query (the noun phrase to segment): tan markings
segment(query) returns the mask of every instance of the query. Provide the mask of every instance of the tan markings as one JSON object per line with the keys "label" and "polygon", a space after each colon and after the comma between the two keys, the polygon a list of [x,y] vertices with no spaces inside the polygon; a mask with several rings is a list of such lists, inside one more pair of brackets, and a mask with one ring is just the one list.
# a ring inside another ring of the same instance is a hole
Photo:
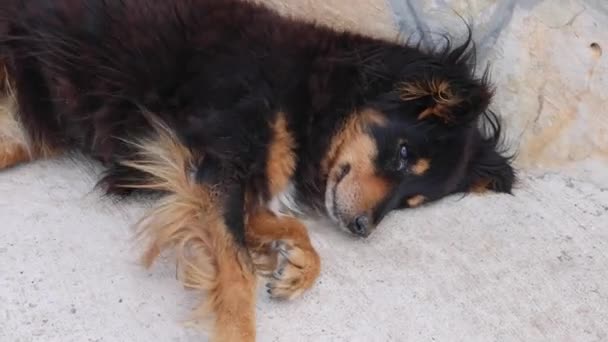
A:
{"label": "tan markings", "polygon": [[419,206],[423,204],[425,202],[426,198],[422,195],[417,195],[412,197],[407,200],[407,204],[410,208],[414,208]]}
{"label": "tan markings", "polygon": [[305,226],[295,218],[287,217],[279,217],[268,211],[264,210],[252,215],[247,225],[247,238],[249,250],[253,252],[257,271],[262,275],[272,277],[269,283],[270,294],[275,298],[286,299],[294,299],[313,286],[320,273],[320,259],[312,245]]}
{"label": "tan markings", "polygon": [[471,185],[471,186],[469,190],[470,192],[477,193],[486,193],[491,185],[491,181],[488,179],[481,179],[476,181]]}
{"label": "tan markings", "polygon": [[434,79],[434,80],[419,82],[410,82],[402,83],[399,87],[400,98],[404,101],[413,101],[427,96],[431,96],[435,103],[420,113],[418,117],[419,120],[425,119],[432,116],[436,116],[445,121],[450,121],[451,119],[449,111],[451,107],[457,105],[463,101],[460,97],[454,95],[448,81]]}
{"label": "tan markings", "polygon": [[431,164],[430,160],[425,158],[422,158],[417,160],[415,164],[411,166],[411,172],[415,174],[416,175],[420,176],[426,173],[429,169]]}
{"label": "tan markings", "polygon": [[215,319],[212,331],[213,341],[255,341],[255,295],[256,279],[250,258],[245,251],[235,246],[231,235],[226,228],[218,206],[218,195],[212,188],[191,182],[189,173],[198,157],[194,155],[180,143],[172,131],[153,119],[158,135],[132,143],[134,147],[139,149],[136,160],[125,162],[124,165],[146,173],[149,177],[145,185],[124,185],[124,187],[143,188],[161,191],[168,193],[151,212],[146,215],[137,225],[137,236],[148,243],[148,248],[142,259],[143,263],[149,268],[162,251],[173,249],[176,259],[179,279],[187,287],[206,293],[206,298],[195,311],[194,318],[198,320]]}
{"label": "tan markings", "polygon": [[27,138],[22,125],[18,119],[16,99],[6,76],[6,72],[4,66],[0,64],[0,84],[3,84],[0,88],[0,169],[7,168],[32,159]]}
{"label": "tan markings", "polygon": [[333,166],[338,156],[337,156],[341,147],[344,145],[345,141],[348,141],[360,131],[359,120],[351,117],[344,125],[337,134],[333,137],[331,141],[330,146],[324,158],[321,163],[321,167],[323,174],[327,174]]}
{"label": "tan markings", "polygon": [[445,80],[440,80],[434,79],[429,81],[417,82],[402,83],[399,88],[400,94],[400,98],[405,101],[415,100],[427,96],[432,96],[435,101],[447,105],[455,105],[463,101],[454,95],[451,89],[449,82]]}
{"label": "tan markings", "polygon": [[375,159],[377,155],[377,148],[375,140],[364,131],[365,126],[357,120],[351,120],[345,127],[341,135],[340,143],[337,147],[333,160],[326,167],[330,167],[328,187],[335,186],[334,180],[342,167],[347,165],[351,169],[337,187],[335,202],[342,218],[347,220],[366,212],[376,205],[387,193],[390,185],[385,179],[378,177],[375,165]]}
{"label": "tan markings", "polygon": [[418,120],[422,120],[432,116],[435,116],[441,119],[445,122],[447,122],[451,121],[449,110],[450,109],[447,105],[437,104],[426,109],[418,115]]}
{"label": "tan markings", "polygon": [[[359,214],[366,212],[377,205],[387,194],[389,192],[390,184],[385,180],[370,173],[367,177],[362,177],[360,183],[361,199],[359,204],[354,207],[358,209]],[[353,182],[357,182],[357,179],[353,179]]]}
{"label": "tan markings", "polygon": [[353,138],[343,150],[340,157],[341,163],[348,163],[351,167],[350,175],[345,178],[339,188],[341,193],[348,196],[339,195],[339,202],[345,201],[344,205],[353,209],[352,215],[358,215],[368,210],[377,204],[387,193],[389,186],[388,182],[376,175],[376,168],[374,164],[374,160],[377,154],[377,147],[375,142],[369,135],[362,132]]}
{"label": "tan markings", "polygon": [[217,267],[218,271],[215,287],[209,291],[211,311],[215,313],[216,320],[212,335],[212,341],[226,342],[239,341],[254,342],[256,338],[255,324],[256,280],[249,255],[245,255],[245,251],[236,252],[236,247],[227,243],[223,254],[220,253],[217,257],[218,263]]}
{"label": "tan markings", "polygon": [[353,140],[356,136],[363,134],[366,127],[371,124],[380,126],[384,126],[387,124],[387,120],[383,114],[376,110],[368,108],[360,112],[356,112],[351,114],[349,119],[345,122],[341,129],[336,133],[332,140],[327,153],[321,164],[322,171],[326,174],[333,167],[340,150],[345,143],[345,142]]}
{"label": "tan markings", "polygon": [[0,169],[4,169],[31,160],[30,155],[28,151],[25,146],[21,145],[13,144],[1,141],[0,142]]}
{"label": "tan markings", "polygon": [[363,110],[359,114],[364,124],[371,124],[379,126],[384,127],[388,124],[386,116],[381,112],[377,110],[371,108],[367,108]]}
{"label": "tan markings", "polygon": [[28,135],[19,118],[17,105],[16,94],[7,77],[6,70],[0,59],[0,169],[3,169],[36,159],[50,157],[58,153],[47,146],[43,144],[38,146],[32,146]]}
{"label": "tan markings", "polygon": [[287,124],[284,113],[279,112],[275,121],[272,126],[273,137],[270,144],[266,169],[269,191],[271,196],[275,195],[281,192],[287,185],[294,172],[296,166],[295,145],[295,141],[292,135],[288,130]]}

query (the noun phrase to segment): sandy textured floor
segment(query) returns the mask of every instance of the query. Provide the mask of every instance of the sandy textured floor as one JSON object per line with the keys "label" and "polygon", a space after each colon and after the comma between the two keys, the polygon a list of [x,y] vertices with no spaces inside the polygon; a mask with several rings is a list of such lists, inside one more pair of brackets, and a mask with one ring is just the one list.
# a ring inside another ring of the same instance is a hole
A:
{"label": "sandy textured floor", "polygon": [[[361,30],[388,37],[393,26],[412,31],[412,27],[440,22],[448,26],[446,3],[475,18],[482,59],[492,61],[499,91],[496,106],[508,120],[511,140],[520,144],[521,183],[513,196],[453,197],[435,205],[392,215],[370,240],[357,241],[329,228],[311,225],[314,243],[325,262],[319,284],[302,299],[288,304],[269,301],[261,288],[258,309],[259,341],[608,341],[608,126],[606,100],[608,33],[608,7],[603,0],[573,1],[507,1],[391,1],[358,0],[374,11],[364,20],[353,19],[352,2],[334,0],[325,2],[327,10],[307,11],[315,1],[283,0],[285,13],[294,12],[346,27],[361,24]],[[147,273],[135,263],[139,250],[132,244],[130,227],[144,211],[144,203],[114,204],[91,191],[98,169],[67,159],[40,162],[0,173],[0,342],[89,342],[202,341],[200,335],[179,325],[197,298],[179,287],[169,259]],[[392,8],[396,16],[381,13]]]}

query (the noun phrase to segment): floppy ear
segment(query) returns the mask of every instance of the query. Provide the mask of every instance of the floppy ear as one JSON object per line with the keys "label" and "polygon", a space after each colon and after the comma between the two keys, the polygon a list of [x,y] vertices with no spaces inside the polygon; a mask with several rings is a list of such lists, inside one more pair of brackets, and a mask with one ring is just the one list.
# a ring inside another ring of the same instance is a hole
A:
{"label": "floppy ear", "polygon": [[512,187],[515,181],[515,172],[511,164],[512,158],[503,155],[497,151],[495,142],[490,139],[481,141],[476,154],[471,161],[468,175],[464,185],[465,189],[462,189],[466,192],[484,192],[488,190],[503,193],[511,193]]}
{"label": "floppy ear", "polygon": [[467,80],[463,78],[459,81],[454,80],[450,81],[446,77],[438,76],[433,76],[422,80],[402,82],[398,88],[399,97],[401,101],[408,102],[413,102],[420,106],[421,109],[417,116],[418,120],[424,120],[432,118],[438,119],[447,124],[452,124],[462,122],[478,116],[488,105],[493,93],[486,83],[485,78],[481,80]]}

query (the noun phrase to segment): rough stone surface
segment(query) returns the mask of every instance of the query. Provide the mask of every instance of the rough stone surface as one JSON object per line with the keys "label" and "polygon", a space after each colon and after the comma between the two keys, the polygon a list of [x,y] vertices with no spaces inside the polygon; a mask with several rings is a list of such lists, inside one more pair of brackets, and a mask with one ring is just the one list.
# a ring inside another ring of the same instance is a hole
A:
{"label": "rough stone surface", "polygon": [[[261,288],[258,309],[259,341],[608,341],[608,135],[607,102],[608,4],[603,0],[587,1],[397,0],[386,2],[382,0],[259,0],[271,2],[288,13],[389,38],[398,27],[406,36],[416,28],[434,32],[443,27],[454,33],[462,32],[462,22],[451,9],[472,20],[481,63],[490,62],[497,87],[496,110],[507,119],[510,144],[519,147],[520,182],[514,196],[453,197],[434,205],[391,215],[369,241],[354,240],[328,227],[311,223],[311,234],[324,262],[320,283],[300,300],[289,303],[269,301]],[[0,173],[0,341],[80,342],[85,341],[202,341],[201,335],[180,325],[196,302],[196,296],[179,287],[169,258],[147,273],[136,263],[140,249],[132,243],[130,226],[143,214],[147,203],[115,204],[91,191],[98,168],[68,158],[39,162]]]}
{"label": "rough stone surface", "polygon": [[[399,27],[404,32],[450,32],[462,35],[465,31],[462,18],[471,23],[478,49],[480,67],[491,64],[492,78],[496,82],[497,96],[494,109],[506,119],[510,144],[519,150],[518,166],[526,168],[553,169],[569,168],[572,164],[593,159],[608,163],[608,91],[606,85],[608,81],[608,3],[601,0],[578,1],[574,0],[545,1],[491,0],[467,1],[408,1],[394,0],[393,7],[398,16]],[[433,34],[426,34],[426,40],[433,41]]]}
{"label": "rough stone surface", "polygon": [[394,39],[397,35],[397,26],[389,3],[383,0],[268,0],[249,0],[251,1],[265,4],[270,6],[279,11],[281,14],[319,23],[343,30],[348,30],[368,34],[387,39]]}

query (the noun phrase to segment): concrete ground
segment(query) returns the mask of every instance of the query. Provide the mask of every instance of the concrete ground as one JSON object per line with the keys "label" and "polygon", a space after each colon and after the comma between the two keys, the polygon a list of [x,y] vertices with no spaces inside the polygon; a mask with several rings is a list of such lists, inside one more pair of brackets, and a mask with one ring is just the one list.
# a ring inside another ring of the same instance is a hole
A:
{"label": "concrete ground", "polygon": [[[258,308],[260,341],[608,341],[608,186],[555,173],[525,174],[514,196],[484,196],[454,197],[435,205],[390,216],[378,232],[367,241],[351,239],[329,227],[312,226],[312,236],[325,264],[317,286],[300,300],[288,303],[270,301],[261,289]],[[94,171],[76,165],[71,159],[40,162],[5,172],[0,177],[0,261],[0,341],[41,342],[202,341],[200,335],[179,325],[196,301],[196,297],[179,287],[170,261],[166,259],[148,273],[135,263],[139,250],[132,244],[130,227],[145,209],[142,204],[117,205],[90,191],[94,181]]]}
{"label": "concrete ground", "polygon": [[[371,238],[362,242],[330,228],[311,223],[313,242],[323,258],[323,272],[316,287],[299,300],[287,303],[271,301],[260,288],[258,317],[259,341],[608,341],[608,147],[607,90],[608,8],[604,1],[495,1],[412,1],[356,0],[367,3],[378,21],[384,13],[404,32],[412,22],[439,23],[448,5],[475,18],[482,60],[491,61],[498,90],[496,106],[508,122],[510,141],[518,146],[521,181],[513,195],[452,197],[430,206],[391,215]],[[131,225],[143,214],[147,203],[116,204],[91,190],[99,170],[88,162],[65,158],[30,164],[0,173],[0,342],[76,342],[203,341],[202,334],[181,325],[198,298],[178,285],[170,259],[163,260],[148,272],[135,263],[141,250],[132,242]],[[322,2],[329,9],[309,13],[299,0],[263,0],[284,5],[281,10],[348,27],[366,22],[352,17],[351,1],[335,0]],[[389,36],[392,25],[370,25],[372,34]]]}

